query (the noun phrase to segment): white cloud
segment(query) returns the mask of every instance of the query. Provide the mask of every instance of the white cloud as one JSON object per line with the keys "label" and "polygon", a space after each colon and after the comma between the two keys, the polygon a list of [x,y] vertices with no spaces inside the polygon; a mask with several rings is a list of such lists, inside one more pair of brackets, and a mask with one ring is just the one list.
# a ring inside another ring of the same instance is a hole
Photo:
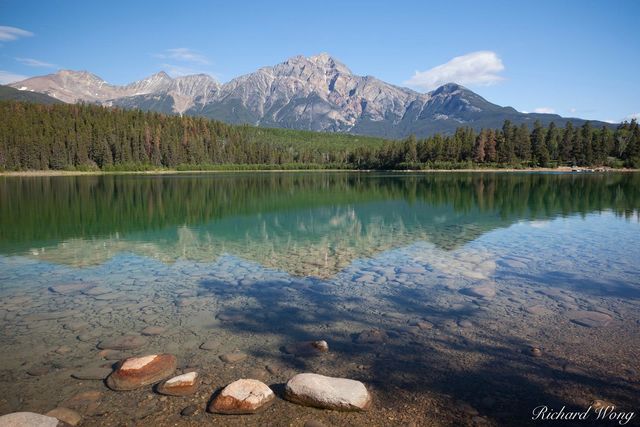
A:
{"label": "white cloud", "polygon": [[173,77],[197,74],[212,74],[205,71],[199,69],[173,64],[165,63],[160,65],[162,69],[168,74]]}
{"label": "white cloud", "polygon": [[557,112],[551,107],[538,107],[533,110],[534,113],[547,114],[554,114]]}
{"label": "white cloud", "polygon": [[569,112],[572,113],[576,113],[577,111],[578,110],[574,107],[573,107],[569,109]]}
{"label": "white cloud", "polygon": [[168,49],[164,52],[159,54],[153,55],[159,58],[166,59],[170,59],[183,62],[188,62],[197,64],[206,65],[210,64],[210,61],[203,55],[198,52],[188,48],[174,48],[172,49]]}
{"label": "white cloud", "polygon": [[33,33],[19,28],[8,26],[0,26],[0,41],[12,41],[22,37],[26,37],[33,36]]}
{"label": "white cloud", "polygon": [[638,121],[640,121],[640,113],[633,113],[625,117],[622,121],[630,121],[634,119]]}
{"label": "white cloud", "polygon": [[16,57],[16,61],[28,66],[34,67],[51,68],[55,68],[56,66],[55,64],[49,63],[42,61],[30,58],[26,58]]}
{"label": "white cloud", "polygon": [[452,82],[464,85],[489,85],[497,83],[505,79],[498,74],[506,69],[501,60],[495,52],[489,51],[477,51],[461,56],[456,57],[444,64],[432,68],[426,71],[416,71],[414,75],[408,80],[403,83],[405,84],[426,90],[431,90],[443,84]]}
{"label": "white cloud", "polygon": [[2,70],[0,70],[0,84],[7,84],[12,83],[23,80],[28,78],[28,76],[26,76]]}

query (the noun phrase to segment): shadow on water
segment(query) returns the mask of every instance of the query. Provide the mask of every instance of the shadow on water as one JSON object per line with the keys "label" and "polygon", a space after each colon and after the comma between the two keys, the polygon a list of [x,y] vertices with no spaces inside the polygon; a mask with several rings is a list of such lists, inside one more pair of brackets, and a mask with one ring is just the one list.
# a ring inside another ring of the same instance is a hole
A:
{"label": "shadow on water", "polygon": [[[201,282],[201,295],[213,294],[221,300],[241,297],[249,301],[250,307],[223,309],[221,327],[232,333],[275,334],[286,343],[309,340],[327,339],[336,362],[346,364],[363,363],[367,369],[349,368],[334,371],[372,385],[378,405],[402,411],[404,405],[423,398],[434,399],[447,409],[465,417],[482,416],[500,425],[542,425],[531,419],[532,410],[542,404],[559,411],[564,406],[566,410],[584,411],[592,399],[599,398],[615,402],[627,411],[634,410],[640,390],[638,385],[611,373],[580,368],[569,353],[566,358],[547,354],[542,357],[532,357],[527,351],[532,343],[519,335],[518,330],[498,329],[481,325],[471,330],[458,327],[455,320],[482,318],[482,313],[493,310],[493,301],[469,298],[468,304],[459,308],[438,307],[429,301],[429,290],[397,288],[393,291],[375,293],[376,304],[406,315],[402,320],[368,311],[365,298],[353,296],[344,299],[335,288],[354,286],[346,283],[333,283],[303,279],[300,283],[284,284],[280,281],[257,282],[247,286],[232,285],[226,282],[206,280]],[[296,372],[311,371],[318,366],[315,358],[291,357],[283,359]],[[358,343],[358,331],[377,328],[385,333],[385,338],[378,342]],[[412,319],[429,319],[434,326],[425,331],[410,325]],[[337,326],[345,323],[359,325],[359,329],[349,333]],[[579,425],[602,425],[601,421],[592,418]],[[253,351],[255,357],[265,357],[268,352]],[[590,283],[583,284],[582,291],[596,286]]]}

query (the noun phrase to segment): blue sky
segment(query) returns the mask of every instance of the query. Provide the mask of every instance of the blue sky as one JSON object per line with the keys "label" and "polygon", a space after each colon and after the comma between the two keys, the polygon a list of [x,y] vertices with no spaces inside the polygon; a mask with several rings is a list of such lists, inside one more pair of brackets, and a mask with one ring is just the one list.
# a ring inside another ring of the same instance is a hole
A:
{"label": "blue sky", "polygon": [[552,111],[565,116],[617,121],[640,113],[640,24],[640,1],[455,1],[387,1],[257,2],[169,1],[124,2],[0,0],[0,81],[50,73],[60,69],[88,70],[115,84],[125,84],[163,69],[173,75],[205,71],[223,82],[266,65],[273,65],[297,54],[311,55],[326,51],[343,62],[356,74],[375,76],[388,82],[424,91],[450,78],[462,83],[494,103],[512,106],[521,111]]}

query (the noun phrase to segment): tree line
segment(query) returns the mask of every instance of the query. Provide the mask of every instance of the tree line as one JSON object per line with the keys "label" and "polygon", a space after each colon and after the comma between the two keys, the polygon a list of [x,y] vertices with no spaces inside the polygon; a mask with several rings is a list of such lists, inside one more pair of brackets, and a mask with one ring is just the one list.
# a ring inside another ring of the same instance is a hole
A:
{"label": "tree line", "polygon": [[560,165],[640,167],[640,130],[637,121],[623,122],[614,130],[607,127],[595,128],[587,121],[580,128],[568,123],[563,128],[551,123],[547,128],[536,122],[531,129],[525,124],[517,126],[507,120],[500,129],[483,129],[478,132],[469,127],[459,127],[453,135],[438,134],[422,139],[412,136],[402,141],[386,141],[375,138],[347,136],[339,134],[303,132],[283,129],[262,129],[257,127],[232,125],[199,117],[179,116],[82,104],[46,105],[16,102],[0,102],[0,170],[89,170],[93,169],[112,170],[171,168],[200,169],[250,166],[288,168],[418,169],[425,168],[452,168],[486,166],[533,167],[552,167]]}

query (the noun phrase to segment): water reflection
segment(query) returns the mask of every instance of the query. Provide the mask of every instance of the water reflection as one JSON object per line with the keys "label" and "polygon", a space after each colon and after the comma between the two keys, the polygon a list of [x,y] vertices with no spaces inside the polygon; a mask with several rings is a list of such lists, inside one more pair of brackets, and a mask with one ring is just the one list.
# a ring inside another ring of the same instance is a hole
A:
{"label": "water reflection", "polygon": [[119,252],[130,252],[168,262],[184,259],[211,263],[224,254],[231,254],[295,274],[330,277],[355,260],[419,241],[427,241],[445,250],[453,250],[487,232],[523,220],[548,220],[558,216],[608,211],[627,218],[637,218],[640,205],[640,175],[629,173],[597,175],[479,173],[475,174],[442,174],[255,173],[178,176],[111,176],[3,178],[0,182],[0,216],[4,224],[0,231],[0,251],[5,254],[21,254],[58,263],[80,266],[101,264]]}

